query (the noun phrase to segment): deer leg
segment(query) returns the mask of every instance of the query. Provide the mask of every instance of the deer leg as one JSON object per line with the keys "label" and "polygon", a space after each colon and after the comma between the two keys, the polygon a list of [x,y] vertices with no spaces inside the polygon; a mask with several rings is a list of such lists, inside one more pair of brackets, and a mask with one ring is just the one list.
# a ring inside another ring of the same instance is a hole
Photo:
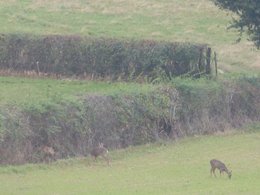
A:
{"label": "deer leg", "polygon": [[104,160],[105,159],[107,161],[107,165],[111,165],[109,163],[109,158],[105,155],[102,156]]}
{"label": "deer leg", "polygon": [[213,173],[216,178],[215,169],[216,168],[213,168]]}
{"label": "deer leg", "polygon": [[93,156],[93,161],[97,162],[95,161],[97,161],[97,157],[95,156]]}
{"label": "deer leg", "polygon": [[44,162],[47,164],[51,163],[50,162],[49,156],[48,155],[44,155]]}

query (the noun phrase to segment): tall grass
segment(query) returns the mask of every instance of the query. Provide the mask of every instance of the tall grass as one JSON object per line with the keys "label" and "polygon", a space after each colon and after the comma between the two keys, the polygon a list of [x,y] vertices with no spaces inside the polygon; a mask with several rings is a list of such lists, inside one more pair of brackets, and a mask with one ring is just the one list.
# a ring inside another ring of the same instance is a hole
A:
{"label": "tall grass", "polygon": [[[172,143],[167,143],[135,147],[124,150],[112,151],[110,155],[112,163],[111,167],[107,166],[105,162],[100,158],[97,163],[88,157],[75,160],[60,161],[50,165],[28,165],[17,167],[0,167],[0,181],[1,185],[0,192],[2,194],[66,194],[253,194],[259,194],[260,190],[259,183],[260,177],[259,173],[260,169],[260,147],[259,143],[260,135],[258,131],[254,133],[241,133],[226,135],[198,137],[196,138],[188,138]],[[233,175],[230,181],[226,175],[220,176],[217,171],[217,178],[211,177],[209,172],[210,168],[209,159],[216,158],[225,162],[228,168],[232,169]]]}

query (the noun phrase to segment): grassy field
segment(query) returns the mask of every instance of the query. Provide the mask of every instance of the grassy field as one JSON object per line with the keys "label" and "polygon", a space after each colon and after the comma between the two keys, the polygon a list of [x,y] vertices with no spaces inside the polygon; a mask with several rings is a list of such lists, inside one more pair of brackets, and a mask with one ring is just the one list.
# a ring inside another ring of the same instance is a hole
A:
{"label": "grassy field", "polygon": [[[101,159],[95,163],[89,157],[72,160],[61,161],[48,165],[31,165],[7,167],[0,167],[0,181],[1,185],[0,194],[24,194],[28,195],[43,194],[237,194],[260,194],[260,188],[259,184],[260,178],[260,133],[256,131],[252,133],[240,133],[225,135],[197,137],[195,138],[188,138],[172,143],[149,145],[111,152],[111,166],[109,167]],[[210,168],[209,161],[212,158],[217,158],[223,160],[226,164],[228,168],[232,169],[233,175],[231,180],[227,179],[227,175],[220,176],[217,171],[217,178],[211,177],[209,172]]]}
{"label": "grassy field", "polygon": [[[260,194],[260,135],[259,131],[251,133],[239,133],[227,135],[209,136],[182,139],[174,143],[160,143],[131,148],[111,152],[111,167],[107,167],[105,163],[101,160],[94,164],[90,157],[60,161],[49,165],[0,166],[0,194],[99,194],[256,194]],[[260,53],[245,38],[238,44],[234,43],[237,37],[237,32],[226,30],[232,15],[218,9],[210,0],[199,0],[195,2],[188,0],[87,0],[0,0],[0,33],[25,33],[42,35],[55,34],[69,35],[76,34],[90,36],[138,39],[149,39],[173,41],[184,41],[210,44],[218,54],[220,69],[226,72],[260,74]],[[5,105],[24,106],[49,102],[74,101],[86,93],[111,94],[143,93],[154,89],[155,85],[130,83],[117,83],[86,81],[39,79],[33,79],[9,77],[0,77],[0,108]],[[210,158],[218,158],[224,161],[233,171],[233,178],[229,181],[226,176],[215,178],[209,175],[209,162]]]}
{"label": "grassy field", "polygon": [[259,72],[260,57],[259,52],[253,47],[251,43],[247,42],[245,37],[241,43],[235,44],[238,33],[227,29],[231,20],[231,15],[226,12],[220,10],[209,0],[199,0],[195,3],[188,0],[130,0],[106,0],[108,1],[96,0],[85,1],[79,0],[18,0],[0,0],[0,33],[19,33],[42,34],[75,34],[91,36],[114,37],[119,38],[150,39],[174,41],[181,41],[205,43],[211,44],[217,52],[219,57],[219,67],[226,72],[252,73],[254,71]]}
{"label": "grassy field", "polygon": [[139,93],[143,93],[154,90],[156,86],[149,84],[127,83],[121,82],[111,83],[107,82],[89,81],[65,80],[43,79],[36,79],[13,77],[0,77],[0,91],[4,92],[0,94],[0,105],[18,105],[20,106],[26,104],[38,104],[51,101],[53,102],[70,101],[76,101],[80,97],[88,93],[89,94],[115,95],[118,94]]}

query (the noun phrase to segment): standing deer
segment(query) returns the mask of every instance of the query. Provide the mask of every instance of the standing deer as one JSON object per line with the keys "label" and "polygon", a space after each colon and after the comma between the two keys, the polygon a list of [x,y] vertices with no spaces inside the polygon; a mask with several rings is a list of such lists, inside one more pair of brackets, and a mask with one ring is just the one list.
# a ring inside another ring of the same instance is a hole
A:
{"label": "standing deer", "polygon": [[224,163],[218,160],[214,159],[213,158],[210,162],[211,168],[210,172],[212,176],[212,171],[214,175],[216,178],[215,171],[216,168],[219,169],[220,173],[221,176],[222,172],[226,172],[229,178],[230,179],[231,179],[232,173],[232,171],[229,171]]}
{"label": "standing deer", "polygon": [[108,151],[107,148],[104,147],[103,143],[99,143],[99,146],[92,149],[91,153],[90,151],[91,157],[92,155],[95,159],[96,160],[98,156],[100,156],[106,160],[108,165],[109,165]]}
{"label": "standing deer", "polygon": [[42,151],[43,159],[48,162],[49,162],[54,159],[55,152],[53,148],[45,145],[46,146],[42,146],[40,149],[41,153]]}

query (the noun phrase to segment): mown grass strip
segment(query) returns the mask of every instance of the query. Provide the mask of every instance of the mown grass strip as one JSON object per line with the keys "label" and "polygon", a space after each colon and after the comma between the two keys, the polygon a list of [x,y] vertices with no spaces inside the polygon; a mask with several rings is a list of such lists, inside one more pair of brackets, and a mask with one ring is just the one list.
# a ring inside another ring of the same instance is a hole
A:
{"label": "mown grass strip", "polygon": [[[50,165],[27,165],[19,167],[1,167],[0,170],[1,193],[6,194],[104,194],[207,194],[260,194],[260,188],[258,184],[260,179],[259,173],[260,167],[260,148],[259,141],[260,137],[259,132],[254,133],[239,133],[226,135],[212,136],[206,136],[194,138],[188,138],[172,143],[152,144],[111,152],[112,166],[108,167],[102,159],[95,163],[89,158],[83,158],[76,160],[61,161]],[[229,168],[233,170],[233,176],[230,181],[225,174],[221,177],[217,174],[218,178],[210,177],[210,169],[209,160],[213,158],[218,158],[224,161]]]}

